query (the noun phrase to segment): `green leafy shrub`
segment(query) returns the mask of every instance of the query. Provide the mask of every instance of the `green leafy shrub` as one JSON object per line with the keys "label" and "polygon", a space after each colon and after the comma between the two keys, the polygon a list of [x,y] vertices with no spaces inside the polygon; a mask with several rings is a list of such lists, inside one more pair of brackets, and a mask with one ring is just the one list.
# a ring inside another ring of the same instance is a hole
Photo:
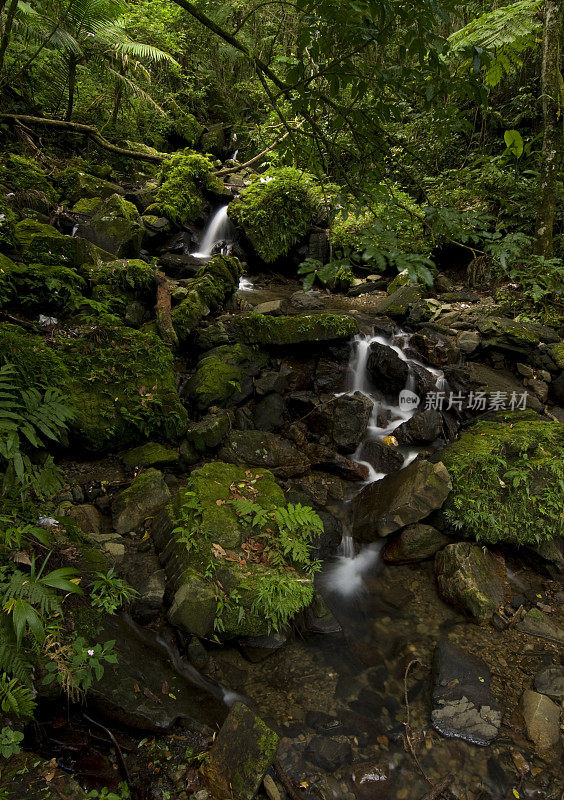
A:
{"label": "green leafy shrub", "polygon": [[117,664],[117,657],[114,651],[115,640],[110,640],[102,644],[98,643],[94,645],[88,643],[84,637],[77,636],[66,644],[55,643],[48,652],[50,659],[46,665],[46,675],[43,681],[43,685],[49,685],[56,681],[70,699],[75,701],[81,698],[89,689],[95,680],[100,680],[104,673],[104,663]]}
{"label": "green leafy shrub", "polygon": [[17,306],[30,315],[41,313],[66,313],[78,309],[83,299],[82,292],[86,285],[85,281],[75,270],[62,266],[50,266],[42,264],[19,265],[14,264],[0,273],[0,306],[10,307]]}
{"label": "green leafy shrub", "polygon": [[14,234],[14,226],[17,220],[17,217],[11,207],[2,196],[0,191],[0,246],[11,249],[14,245],[15,241]]}
{"label": "green leafy shrub", "polygon": [[18,195],[32,192],[44,196],[48,204],[52,205],[57,202],[58,194],[51,181],[47,176],[46,171],[37,161],[17,154],[9,153],[0,164],[0,182],[4,183]]}
{"label": "green leafy shrub", "polygon": [[5,725],[0,732],[0,755],[5,758],[8,758],[19,753],[21,750],[21,743],[24,737],[24,734]]}
{"label": "green leafy shrub", "polygon": [[289,252],[292,247],[298,243],[311,227],[323,207],[323,193],[313,176],[291,167],[285,167],[271,170],[258,178],[242,192],[238,198],[230,203],[228,212],[230,217],[243,231],[259,257],[267,263],[271,263]]}
{"label": "green leafy shrub", "polygon": [[146,209],[145,214],[155,214],[164,216],[176,223],[181,224],[193,221],[204,211],[205,203],[200,190],[201,186],[206,187],[212,179],[213,164],[210,159],[203,155],[187,149],[176,153],[169,159],[163,162],[160,172],[160,187],[157,194],[155,203]]}
{"label": "green leafy shrub", "polygon": [[298,269],[298,275],[304,276],[303,281],[303,287],[304,291],[309,291],[316,281],[325,288],[328,288],[334,291],[345,291],[353,284],[354,278],[351,265],[348,259],[335,259],[324,265],[321,261],[311,258],[307,258],[300,265]]}
{"label": "green leafy shrub", "polygon": [[90,594],[93,607],[102,609],[109,614],[113,614],[122,607],[122,605],[137,596],[138,592],[127,584],[126,580],[116,577],[113,567],[106,573],[99,572],[95,573],[96,579],[92,582]]}

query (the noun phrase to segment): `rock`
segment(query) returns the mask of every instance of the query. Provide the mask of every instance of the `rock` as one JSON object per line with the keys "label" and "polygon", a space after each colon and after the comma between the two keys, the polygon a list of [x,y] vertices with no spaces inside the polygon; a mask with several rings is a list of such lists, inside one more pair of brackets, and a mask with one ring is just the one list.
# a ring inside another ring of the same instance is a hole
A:
{"label": "rock", "polygon": [[368,440],[363,443],[360,455],[361,460],[369,462],[374,468],[376,472],[388,474],[402,469],[404,461],[404,455],[395,447],[382,441],[374,440]]}
{"label": "rock", "polygon": [[68,509],[67,514],[81,529],[87,536],[96,536],[108,532],[107,527],[107,523],[105,519],[98,509],[94,505],[88,504],[79,504],[81,505],[72,506]]}
{"label": "rock", "polygon": [[367,467],[332,450],[323,446],[314,444],[307,444],[304,449],[312,468],[337,475],[344,480],[353,481],[367,481],[369,472]]}
{"label": "rock", "polygon": [[73,204],[84,198],[107,198],[115,194],[123,195],[124,191],[119,185],[87,173],[70,166],[62,173],[61,178],[64,194],[69,203]]}
{"label": "rock", "polygon": [[24,798],[41,798],[41,800],[87,800],[88,796],[73,777],[57,767],[57,761],[43,759],[34,752],[21,752],[3,759],[1,773],[2,790],[6,800],[20,800]]}
{"label": "rock", "polygon": [[436,555],[435,564],[439,593],[444,600],[469,615],[479,624],[487,623],[504,600],[504,586],[499,567],[490,554],[477,545],[466,542],[459,542],[448,545]]}
{"label": "rock", "polygon": [[121,455],[121,458],[124,464],[131,469],[136,468],[146,468],[150,467],[161,468],[174,468],[178,466],[180,457],[178,451],[156,442],[148,442]]}
{"label": "rock", "polygon": [[134,258],[138,256],[145,231],[138,221],[138,212],[135,206],[116,193],[106,199],[94,214],[91,219],[80,223],[77,230],[77,234],[91,242],[98,247],[121,258]]}
{"label": "rock", "polygon": [[263,396],[273,392],[282,393],[288,388],[288,376],[282,371],[278,372],[268,371],[270,372],[265,372],[255,379],[254,384],[255,391],[258,396]]}
{"label": "rock", "polygon": [[252,663],[259,663],[268,658],[283,647],[287,643],[291,633],[289,628],[279,632],[257,637],[244,637],[239,640],[239,647],[247,659]]}
{"label": "rock", "polygon": [[338,634],[342,632],[341,626],[318,592],[316,593],[311,604],[303,613],[305,630],[309,633],[318,633],[324,635]]}
{"label": "rock", "polygon": [[137,606],[146,607],[150,609],[159,609],[163,607],[166,584],[165,569],[158,569],[145,580],[138,588],[139,595],[135,602]]}
{"label": "rock", "polygon": [[523,694],[521,701],[521,706],[528,738],[533,741],[537,750],[543,752],[558,744],[560,737],[560,707],[546,696],[528,689]]}
{"label": "rock", "polygon": [[449,337],[436,331],[431,328],[424,328],[410,337],[409,342],[409,348],[415,351],[418,356],[430,364],[436,367],[441,368],[448,364],[456,364],[459,360],[459,352],[457,348]]}
{"label": "rock", "polygon": [[353,501],[353,531],[355,536],[365,541],[374,541],[412,523],[422,520],[432,511],[441,507],[451,488],[451,482],[446,469],[442,463],[432,464],[427,461],[415,461],[406,468],[379,481],[366,486]]}
{"label": "rock", "polygon": [[114,255],[103,250],[80,236],[67,236],[62,234],[52,226],[36,222],[29,219],[24,219],[16,224],[14,229],[16,244],[22,249],[22,257],[26,263],[37,263],[55,265],[63,264],[64,266],[79,269],[85,265],[96,266],[114,260]]}
{"label": "rock", "polygon": [[281,800],[281,795],[272,777],[267,774],[264,778],[263,783],[263,787],[269,799],[270,800]]}
{"label": "rock", "polygon": [[534,682],[534,686],[536,691],[551,698],[560,704],[564,699],[564,666],[551,666],[543,669],[535,675]]}
{"label": "rock", "polygon": [[332,445],[341,451],[350,453],[355,451],[360,444],[364,437],[373,407],[372,401],[358,391],[353,395],[343,395],[321,403],[309,418],[309,425],[311,430],[329,436]]}
{"label": "rock", "polygon": [[136,530],[144,521],[148,517],[154,515],[170,498],[170,492],[164,480],[162,473],[155,469],[149,469],[136,477],[132,484],[118,495],[113,501],[112,514],[113,525],[118,533],[123,534]]}
{"label": "rock", "polygon": [[481,341],[481,335],[476,331],[462,331],[457,338],[457,347],[466,354],[469,355],[476,351],[480,345]]}
{"label": "rock", "polygon": [[546,616],[543,612],[536,608],[531,608],[527,613],[521,622],[518,622],[515,627],[522,632],[557,643],[564,646],[564,629],[560,627]]}
{"label": "rock", "polygon": [[285,304],[283,300],[279,299],[277,300],[269,301],[259,304],[253,308],[253,312],[257,314],[261,314],[279,316],[284,313],[284,306]]}
{"label": "rock", "polygon": [[231,431],[219,453],[220,459],[229,463],[259,467],[264,467],[272,471],[277,476],[286,478],[303,474],[309,469],[309,462],[307,456],[284,438],[270,432],[256,431]]}
{"label": "rock", "polygon": [[254,406],[253,413],[254,426],[259,430],[268,431],[275,431],[279,429],[284,425],[285,405],[283,398],[278,393],[270,393],[261,398]]}
{"label": "rock", "polygon": [[[160,265],[166,274],[176,279],[180,279],[196,277],[202,266],[202,260],[189,254],[164,253],[160,255],[158,260]],[[184,293],[184,297],[189,293],[187,288]]]}
{"label": "rock", "polygon": [[279,741],[277,734],[267,727],[265,723],[248,708],[241,703],[237,703],[230,711],[208,754],[208,760],[201,770],[205,784],[213,796],[220,798],[233,798],[233,800],[252,800],[265,776],[275,760]]}
{"label": "rock", "polygon": [[352,762],[352,749],[350,744],[344,737],[340,740],[319,736],[313,736],[304,752],[304,756],[307,760],[326,771],[333,772],[344,764]]}
{"label": "rock", "polygon": [[[472,389],[486,392],[489,402],[490,396],[499,393],[504,394],[506,399],[506,407],[509,408],[509,402],[513,393],[520,397],[525,390],[523,384],[519,381],[510,373],[504,370],[497,370],[476,362],[468,362],[467,367],[470,382]],[[529,391],[526,401],[527,408],[537,411],[542,411],[542,403]]]}
{"label": "rock", "polygon": [[416,302],[422,298],[422,291],[419,286],[412,284],[407,284],[398,289],[390,295],[379,302],[377,308],[377,314],[384,315],[394,318],[403,318],[408,314],[410,309]]}
{"label": "rock", "polygon": [[405,388],[409,372],[408,364],[392,348],[374,341],[370,346],[366,369],[376,388],[385,394],[396,394]]}
{"label": "rock", "polygon": [[502,716],[500,708],[490,693],[491,673],[486,664],[480,659],[446,641],[438,642],[435,649],[433,661],[433,709],[431,717],[433,727],[441,734],[448,737],[460,738],[473,744],[488,746],[498,734]]}
{"label": "rock", "polygon": [[409,419],[394,430],[394,435],[399,442],[408,444],[415,443],[423,443],[432,442],[439,438],[443,432],[443,426],[442,417],[439,411],[435,409],[428,409],[415,414]]}
{"label": "rock", "polygon": [[558,404],[564,406],[564,372],[562,372],[557,378],[552,381],[551,386],[551,392],[554,398]]}
{"label": "rock", "polygon": [[559,341],[559,336],[552,328],[531,322],[519,322],[515,320],[499,317],[482,316],[478,318],[477,326],[483,338],[483,346],[502,350],[507,353],[517,356],[528,353],[536,348],[542,342],[549,343],[555,343]]}
{"label": "rock", "polygon": [[230,428],[230,421],[229,414],[223,410],[219,410],[213,414],[208,414],[199,421],[194,423],[190,423],[186,436],[187,442],[191,444],[198,453],[203,453],[208,450],[213,450],[219,446],[227,434]]}
{"label": "rock", "polygon": [[290,296],[290,303],[296,310],[316,310],[324,308],[324,303],[319,293],[315,291],[303,292],[305,291],[297,291]]}
{"label": "rock", "polygon": [[387,563],[398,564],[417,562],[430,558],[449,543],[450,539],[430,525],[420,524],[415,524],[407,527],[394,540],[387,542],[383,552],[383,558]]}
{"label": "rock", "polygon": [[253,314],[237,317],[233,322],[234,335],[237,340],[246,344],[271,345],[277,346],[302,344],[309,342],[320,342],[344,340],[348,340],[358,333],[358,323],[350,316],[326,313],[325,314],[290,316],[273,316],[261,314]]}
{"label": "rock", "polygon": [[204,411],[213,405],[223,406],[237,403],[249,395],[252,389],[252,379],[268,362],[268,357],[257,349],[240,344],[234,345],[222,345],[206,353],[199,361],[194,375],[188,383],[187,391],[199,411]]}
{"label": "rock", "polygon": [[[463,535],[491,543],[500,541],[520,545],[528,544],[536,546],[542,541],[561,537],[560,524],[553,512],[544,509],[544,498],[552,496],[558,477],[558,465],[564,457],[564,426],[560,423],[543,420],[531,412],[504,413],[500,412],[469,427],[458,440],[448,445],[440,456],[451,476],[453,490],[444,507],[448,518],[462,528]],[[508,470],[511,474],[520,476],[518,481],[503,478]]]}
{"label": "rock", "polygon": [[[286,563],[283,553],[279,567],[273,567],[262,555],[260,544],[268,527],[268,547],[276,548],[279,544],[275,523],[269,517],[252,529],[236,512],[231,499],[245,497],[267,511],[286,505],[285,492],[275,483],[273,474],[266,470],[253,470],[219,462],[209,462],[191,474],[188,484],[153,520],[152,536],[167,574],[167,589],[172,601],[168,616],[171,623],[198,637],[216,636],[227,639],[243,636],[264,636],[285,626],[294,615],[310,604],[313,596],[313,586],[309,574],[301,570],[284,571]],[[275,585],[284,602],[285,613],[274,618],[271,607],[264,601],[264,592]],[[222,603],[218,604],[218,580],[222,587]],[[174,531],[181,528],[182,536]]]}

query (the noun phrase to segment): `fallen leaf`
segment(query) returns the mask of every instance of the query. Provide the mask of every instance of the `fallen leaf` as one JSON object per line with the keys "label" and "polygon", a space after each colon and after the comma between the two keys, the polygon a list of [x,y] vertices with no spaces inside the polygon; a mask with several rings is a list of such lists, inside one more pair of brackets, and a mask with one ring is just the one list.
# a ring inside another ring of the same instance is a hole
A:
{"label": "fallen leaf", "polygon": [[169,693],[170,688],[168,683],[169,682],[165,681],[162,683],[161,690],[163,695],[168,695]]}

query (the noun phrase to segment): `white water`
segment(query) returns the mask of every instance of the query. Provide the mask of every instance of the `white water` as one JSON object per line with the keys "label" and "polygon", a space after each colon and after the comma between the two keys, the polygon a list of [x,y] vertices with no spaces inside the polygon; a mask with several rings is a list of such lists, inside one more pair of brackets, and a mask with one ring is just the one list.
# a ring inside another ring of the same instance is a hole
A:
{"label": "white water", "polygon": [[[344,597],[350,597],[358,595],[363,590],[363,574],[369,570],[374,571],[380,560],[380,553],[385,540],[364,547],[358,554],[354,556],[354,549],[351,555],[344,554],[339,556],[322,578],[322,582],[325,588]],[[352,544],[352,537],[343,537],[350,539]]]}
{"label": "white water", "polygon": [[215,245],[231,238],[231,224],[227,214],[228,204],[217,210],[211,218],[205,231],[204,232],[199,251],[193,253],[192,255],[199,258],[209,258],[212,254]]}
{"label": "white water", "polygon": [[242,276],[239,281],[238,289],[241,291],[249,291],[253,290],[254,284],[246,277]]}

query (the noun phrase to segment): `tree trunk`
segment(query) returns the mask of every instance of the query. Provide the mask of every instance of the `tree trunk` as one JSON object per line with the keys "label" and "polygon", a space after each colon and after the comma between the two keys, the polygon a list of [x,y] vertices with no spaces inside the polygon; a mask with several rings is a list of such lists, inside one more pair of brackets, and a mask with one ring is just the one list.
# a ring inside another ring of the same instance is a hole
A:
{"label": "tree trunk", "polygon": [[5,53],[9,42],[13,21],[17,7],[18,0],[12,0],[7,11],[5,24],[0,41],[0,74],[2,73]]}
{"label": "tree trunk", "polygon": [[[112,126],[115,128],[117,121],[123,95],[123,81],[118,81],[116,86],[116,90],[114,99],[114,103],[112,115]],[[125,64],[122,58],[120,66],[119,72],[122,77],[125,73]]]}
{"label": "tree trunk", "polygon": [[76,81],[76,72],[77,62],[74,56],[70,54],[68,62],[68,96],[67,109],[65,117],[66,122],[70,122],[72,118]]}
{"label": "tree trunk", "polygon": [[539,186],[539,197],[535,230],[535,253],[548,258],[553,255],[553,232],[556,200],[555,194],[562,154],[562,137],[560,117],[560,91],[561,79],[559,67],[564,0],[546,0],[544,21],[541,83],[543,118],[543,139]]}

